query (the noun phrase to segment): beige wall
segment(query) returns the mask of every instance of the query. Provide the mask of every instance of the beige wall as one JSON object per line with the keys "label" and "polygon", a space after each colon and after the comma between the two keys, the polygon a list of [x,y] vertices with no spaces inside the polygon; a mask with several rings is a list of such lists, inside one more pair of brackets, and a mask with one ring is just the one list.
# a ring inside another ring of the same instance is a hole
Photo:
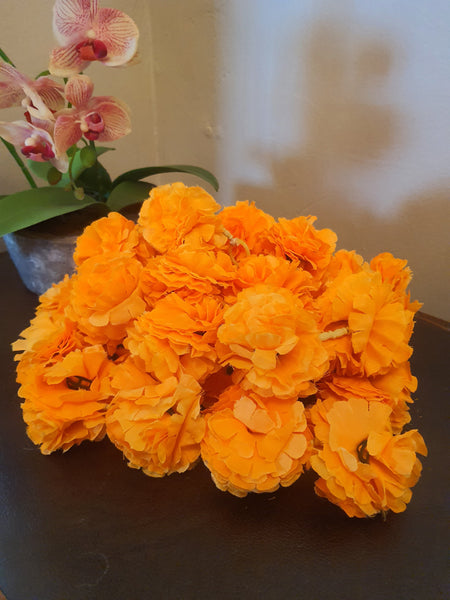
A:
{"label": "beige wall", "polygon": [[[106,155],[104,162],[114,175],[133,167],[169,163],[192,163],[214,170],[222,186],[216,197],[223,205],[245,198],[277,216],[318,215],[318,227],[330,227],[338,233],[340,247],[353,248],[368,258],[385,249],[408,260],[414,272],[412,295],[424,302],[423,311],[450,320],[448,301],[450,154],[450,88],[448,26],[450,22],[450,6],[446,0],[395,0],[333,0],[105,0],[102,5],[122,9],[135,19],[141,31],[139,64],[115,71],[95,64],[88,71],[96,85],[96,95],[116,95],[129,104],[133,112],[133,133],[115,144],[116,152]],[[0,26],[0,44],[21,69],[32,76],[46,67],[47,53],[53,45],[51,26],[52,0],[18,0],[4,4]],[[0,195],[18,190],[25,184],[4,150],[0,150]],[[18,118],[17,113],[4,110],[1,119]]]}

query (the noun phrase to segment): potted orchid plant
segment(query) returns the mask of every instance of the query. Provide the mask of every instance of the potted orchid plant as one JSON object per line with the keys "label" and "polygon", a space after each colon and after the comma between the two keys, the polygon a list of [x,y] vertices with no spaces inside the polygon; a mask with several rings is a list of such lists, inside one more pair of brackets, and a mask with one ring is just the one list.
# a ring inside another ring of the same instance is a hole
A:
{"label": "potted orchid plant", "polygon": [[[94,60],[111,67],[128,65],[136,56],[139,31],[133,20],[123,12],[115,9],[99,7],[97,0],[56,0],[53,11],[53,30],[59,45],[51,51],[48,69],[32,79],[20,72],[4,51],[0,48],[0,108],[22,105],[25,119],[12,122],[0,121],[0,138],[26,177],[30,189],[0,197],[0,237],[43,223],[47,226],[63,215],[84,215],[86,222],[112,211],[120,211],[147,198],[153,184],[143,180],[158,173],[181,172],[192,174],[208,182],[217,190],[218,182],[208,170],[189,165],[175,165],[144,167],[128,171],[113,179],[98,159],[112,148],[101,145],[106,142],[113,142],[131,132],[130,110],[124,102],[111,96],[94,96],[94,82],[83,72]],[[35,178],[42,181],[44,185],[37,185]],[[55,80],[52,76],[62,78],[62,82]]]}

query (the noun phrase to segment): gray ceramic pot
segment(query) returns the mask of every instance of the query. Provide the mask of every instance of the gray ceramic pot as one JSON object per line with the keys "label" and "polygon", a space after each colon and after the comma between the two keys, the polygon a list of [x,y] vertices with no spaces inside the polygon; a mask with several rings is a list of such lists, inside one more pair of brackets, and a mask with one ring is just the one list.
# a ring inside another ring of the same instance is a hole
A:
{"label": "gray ceramic pot", "polygon": [[11,258],[25,286],[31,291],[39,295],[43,293],[54,283],[61,281],[66,273],[72,274],[75,267],[73,259],[73,253],[77,236],[68,234],[44,236],[38,233],[24,229],[20,231],[3,236],[4,241]]}

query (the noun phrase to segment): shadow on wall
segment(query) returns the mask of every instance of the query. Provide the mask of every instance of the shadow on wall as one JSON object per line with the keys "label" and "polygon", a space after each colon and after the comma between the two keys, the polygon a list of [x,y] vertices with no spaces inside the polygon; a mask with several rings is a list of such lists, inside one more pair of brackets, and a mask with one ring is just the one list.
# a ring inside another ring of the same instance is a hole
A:
{"label": "shadow on wall", "polygon": [[371,90],[381,88],[390,74],[394,58],[393,49],[385,42],[374,39],[348,39],[352,32],[333,22],[323,21],[310,28],[309,38],[298,53],[305,62],[301,96],[306,99],[300,121],[305,127],[298,152],[282,158],[257,152],[255,157],[266,166],[273,180],[272,187],[238,184],[234,191],[234,198],[253,200],[258,207],[278,217],[292,218],[300,214],[313,214],[318,217],[317,228],[330,227],[338,233],[338,248],[354,249],[368,259],[382,251],[389,251],[400,258],[407,258],[414,273],[412,295],[424,302],[424,311],[442,318],[449,318],[445,291],[446,281],[435,277],[436,270],[443,274],[449,261],[449,246],[445,247],[450,219],[448,191],[438,189],[420,192],[413,197],[400,200],[395,210],[381,211],[370,205],[365,197],[356,198],[351,182],[365,175],[365,170],[387,161],[389,151],[402,143],[404,122],[402,116],[391,106],[381,106],[371,102]]}

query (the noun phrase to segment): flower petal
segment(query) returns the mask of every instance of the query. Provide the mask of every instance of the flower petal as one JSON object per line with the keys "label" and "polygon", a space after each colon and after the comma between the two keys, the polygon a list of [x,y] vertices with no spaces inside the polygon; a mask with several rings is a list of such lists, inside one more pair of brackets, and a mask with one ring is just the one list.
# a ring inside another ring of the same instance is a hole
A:
{"label": "flower petal", "polygon": [[102,62],[109,66],[117,66],[122,65],[130,61],[136,53],[139,34],[138,28],[132,19],[127,15],[121,11],[109,8],[99,9],[94,29],[96,38],[102,41],[107,47],[107,55]]}
{"label": "flower petal", "polygon": [[34,83],[34,88],[42,99],[45,104],[50,110],[55,111],[61,110],[65,106],[64,95],[64,85],[54,81],[49,77],[39,77]]}
{"label": "flower petal", "polygon": [[6,108],[19,105],[25,95],[23,89],[24,77],[11,65],[0,60],[0,76],[7,81],[0,82],[0,108]]}
{"label": "flower petal", "polygon": [[54,34],[59,43],[63,45],[72,43],[76,40],[80,40],[91,27],[92,22],[97,14],[97,0],[56,0],[53,10],[53,28]]}
{"label": "flower petal", "polygon": [[89,99],[91,98],[94,87],[92,80],[87,75],[75,75],[70,78],[65,87],[65,95],[67,100],[76,107],[78,108],[88,103]]}
{"label": "flower petal", "polygon": [[[39,162],[49,162],[61,172],[67,171],[68,165],[68,161],[67,156],[63,153],[58,153],[53,139],[49,132],[24,121],[16,121],[11,123],[5,122],[0,122],[0,136],[10,143],[22,150],[27,149],[26,154],[27,158]],[[35,147],[36,151],[31,150]]]}
{"label": "flower petal", "polygon": [[97,112],[102,116],[105,127],[102,133],[99,134],[98,141],[113,141],[130,133],[131,129],[131,122],[129,110],[126,104],[111,97],[95,97],[89,104],[89,109],[93,112]]}
{"label": "flower petal", "polygon": [[0,136],[10,143],[16,146],[22,146],[27,138],[31,136],[35,128],[30,124],[24,121],[16,121],[14,122],[0,122]]}
{"label": "flower petal", "polygon": [[79,73],[85,69],[89,65],[89,61],[82,60],[76,48],[76,44],[72,44],[64,47],[59,47],[52,50],[50,57],[49,67],[48,68],[51,74],[62,77],[68,77]]}
{"label": "flower petal", "polygon": [[69,147],[70,147],[81,139],[82,135],[79,123],[77,124],[76,111],[69,109],[64,113],[58,116],[55,123],[54,134],[55,143],[58,153],[66,152]]}
{"label": "flower petal", "polygon": [[23,91],[20,86],[16,85],[13,83],[0,82],[0,109],[7,108],[14,106],[20,105],[22,99],[24,95]]}

